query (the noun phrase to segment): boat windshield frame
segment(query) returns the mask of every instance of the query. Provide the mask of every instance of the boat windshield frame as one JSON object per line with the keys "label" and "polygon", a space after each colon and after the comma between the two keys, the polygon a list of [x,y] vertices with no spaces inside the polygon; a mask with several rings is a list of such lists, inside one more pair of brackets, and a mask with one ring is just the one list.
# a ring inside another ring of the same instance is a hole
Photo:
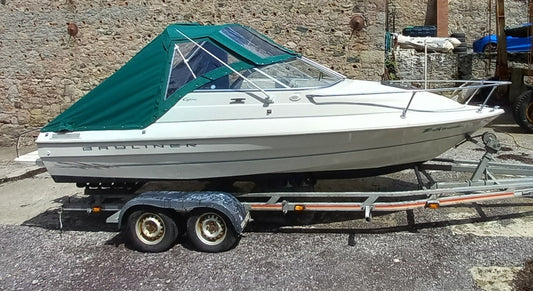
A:
{"label": "boat windshield frame", "polygon": [[[333,86],[341,82],[347,78],[343,75],[316,62],[302,56],[299,56],[294,58],[264,66],[255,66],[246,70],[256,72],[260,75],[280,86],[275,88],[269,88],[261,87],[262,90],[267,91],[285,91],[290,90],[292,91],[325,88]],[[285,63],[293,62],[294,61],[301,61],[310,67],[332,79],[332,81],[326,84],[318,85],[314,86],[292,87],[273,76],[267,72],[265,72],[265,68],[277,66],[281,65]],[[254,87],[261,85],[256,84],[253,79],[249,82],[254,83],[253,88],[209,88],[209,83],[204,86],[193,91],[194,92],[213,92],[236,91],[241,92],[258,91],[259,89]]]}

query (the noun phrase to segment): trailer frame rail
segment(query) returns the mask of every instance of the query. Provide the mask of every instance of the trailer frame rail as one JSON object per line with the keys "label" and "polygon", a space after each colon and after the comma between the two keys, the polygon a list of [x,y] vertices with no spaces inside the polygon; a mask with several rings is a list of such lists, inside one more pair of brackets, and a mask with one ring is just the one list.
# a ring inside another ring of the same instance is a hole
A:
{"label": "trailer frame rail", "polygon": [[[489,200],[533,196],[533,165],[504,163],[494,162],[494,155],[501,147],[494,134],[485,132],[481,137],[483,144],[469,136],[467,140],[485,147],[485,152],[482,158],[478,161],[446,159],[434,159],[428,162],[415,166],[413,170],[418,184],[418,189],[413,190],[374,192],[272,192],[237,194],[236,197],[251,211],[281,211],[285,213],[292,211],[365,211],[365,220],[370,221],[373,211],[400,211],[426,207],[425,208],[436,209],[442,206]],[[440,181],[433,178],[431,171],[442,172],[462,172],[471,173],[470,178],[460,182]]]}

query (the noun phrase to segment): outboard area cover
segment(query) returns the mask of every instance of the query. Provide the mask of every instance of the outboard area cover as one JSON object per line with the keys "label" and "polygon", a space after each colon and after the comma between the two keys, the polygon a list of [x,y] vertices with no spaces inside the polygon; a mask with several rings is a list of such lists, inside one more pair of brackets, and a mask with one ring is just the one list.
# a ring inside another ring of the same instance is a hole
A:
{"label": "outboard area cover", "polygon": [[41,132],[141,129],[153,123],[188,93],[207,84],[214,86],[224,81],[224,77],[233,72],[283,61],[299,55],[279,45],[253,29],[238,24],[216,25],[184,24],[175,24],[169,26],[158,36],[121,68],[44,127]]}

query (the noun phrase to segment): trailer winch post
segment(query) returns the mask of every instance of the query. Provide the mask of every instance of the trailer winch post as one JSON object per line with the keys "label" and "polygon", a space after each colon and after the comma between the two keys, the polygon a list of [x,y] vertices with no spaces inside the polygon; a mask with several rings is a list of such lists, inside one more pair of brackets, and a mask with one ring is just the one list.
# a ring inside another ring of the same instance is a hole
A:
{"label": "trailer winch post", "polygon": [[486,152],[485,152],[471,178],[472,181],[477,181],[481,179],[483,174],[491,176],[487,169],[489,162],[494,161],[493,155],[501,149],[501,145],[494,134],[489,132],[485,132],[482,136],[482,140],[484,144]]}

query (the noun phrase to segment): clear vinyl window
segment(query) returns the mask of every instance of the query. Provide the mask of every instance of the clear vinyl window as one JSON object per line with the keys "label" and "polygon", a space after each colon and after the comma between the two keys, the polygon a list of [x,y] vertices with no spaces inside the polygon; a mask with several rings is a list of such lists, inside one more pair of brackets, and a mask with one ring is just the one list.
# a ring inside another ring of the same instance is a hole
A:
{"label": "clear vinyl window", "polygon": [[[191,42],[175,44],[172,65],[170,71],[166,95],[167,98],[191,81],[217,68],[224,66],[223,62],[229,65],[239,60],[216,45],[208,41],[204,41],[197,44]],[[225,87],[227,89],[229,80],[227,75],[214,81],[210,82],[211,88]]]}
{"label": "clear vinyl window", "polygon": [[238,26],[230,26],[232,27],[227,27],[221,30],[221,33],[236,43],[245,48],[249,51],[262,58],[266,58],[281,55],[287,53],[277,46],[258,35],[242,27]]}
{"label": "clear vinyl window", "polygon": [[241,74],[233,73],[225,77],[229,82],[229,87],[213,86],[218,80],[208,83],[199,89],[231,89],[240,90],[257,89],[257,87],[264,89],[292,89],[315,88],[329,86],[334,84],[342,80],[343,76],[331,72],[319,67],[312,63],[298,58],[287,61],[264,66],[256,67],[238,72]]}

